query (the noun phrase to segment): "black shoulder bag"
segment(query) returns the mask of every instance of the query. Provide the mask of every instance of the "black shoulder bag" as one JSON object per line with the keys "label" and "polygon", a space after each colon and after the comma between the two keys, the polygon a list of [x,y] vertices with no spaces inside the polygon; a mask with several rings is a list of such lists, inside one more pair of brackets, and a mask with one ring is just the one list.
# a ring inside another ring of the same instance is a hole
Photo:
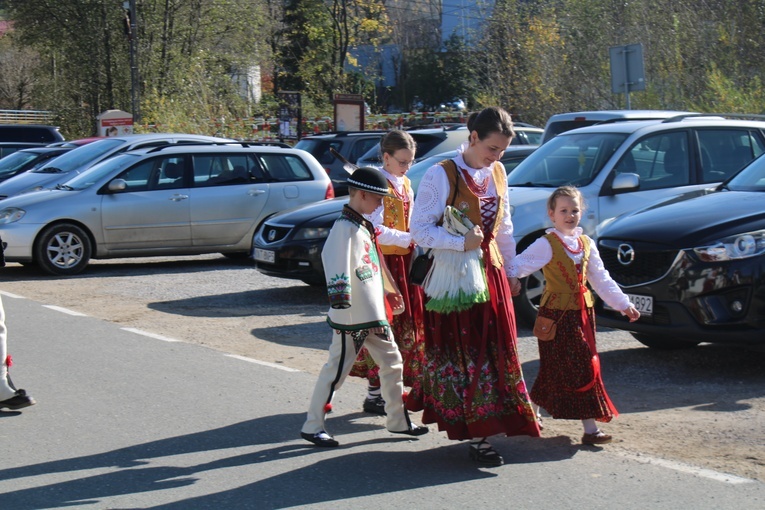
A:
{"label": "black shoulder bag", "polygon": [[[428,249],[428,250],[414,258],[411,265],[409,276],[410,283],[414,285],[422,286],[432,266],[432,259],[430,255],[432,249]],[[455,187],[451,203],[452,206],[456,198],[460,178],[457,172],[456,178]],[[445,160],[450,162],[454,164],[452,160]]]}

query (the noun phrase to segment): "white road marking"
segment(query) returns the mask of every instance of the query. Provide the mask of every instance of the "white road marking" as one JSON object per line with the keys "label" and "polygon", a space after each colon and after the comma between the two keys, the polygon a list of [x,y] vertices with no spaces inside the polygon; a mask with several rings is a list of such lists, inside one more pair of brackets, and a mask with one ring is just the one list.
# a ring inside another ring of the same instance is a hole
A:
{"label": "white road marking", "polygon": [[135,333],[144,336],[156,339],[167,342],[180,342],[180,340],[153,333],[147,332],[139,329],[133,328],[121,328],[122,330]]}
{"label": "white road marking", "polygon": [[262,365],[278,369],[289,372],[300,372],[300,370],[295,369],[282,365],[269,362],[262,361],[247,357],[238,355],[230,354],[226,354],[225,356],[256,364]]}
{"label": "white road marking", "polygon": [[750,483],[754,483],[754,480],[716,471],[674,461],[643,455],[638,455],[625,452],[614,452],[618,455],[640,463],[660,466],[684,473],[691,474],[696,476],[734,485]]}
{"label": "white road marking", "polygon": [[0,294],[6,296],[10,298],[19,299],[25,299],[23,296],[17,295],[4,291],[0,290]]}
{"label": "white road marking", "polygon": [[52,305],[41,305],[52,310],[61,312],[69,315],[86,317],[87,315],[82,313],[71,310],[65,308]]}

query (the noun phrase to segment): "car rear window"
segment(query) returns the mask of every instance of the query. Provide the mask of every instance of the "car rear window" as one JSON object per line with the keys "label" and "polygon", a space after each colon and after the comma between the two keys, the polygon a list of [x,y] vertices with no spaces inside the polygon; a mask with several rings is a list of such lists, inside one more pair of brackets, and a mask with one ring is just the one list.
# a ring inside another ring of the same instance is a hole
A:
{"label": "car rear window", "polygon": [[271,181],[286,182],[312,180],[312,174],[300,157],[293,154],[258,154],[256,157],[269,177]]}

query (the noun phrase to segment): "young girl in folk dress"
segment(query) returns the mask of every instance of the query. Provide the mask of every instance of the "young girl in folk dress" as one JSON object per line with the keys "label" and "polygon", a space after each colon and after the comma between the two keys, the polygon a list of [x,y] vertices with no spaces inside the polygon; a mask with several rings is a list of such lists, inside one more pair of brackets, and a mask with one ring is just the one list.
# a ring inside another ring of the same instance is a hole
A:
{"label": "young girl in folk dress", "polygon": [[620,311],[632,321],[638,320],[640,314],[605,269],[594,242],[578,226],[585,207],[581,193],[576,187],[564,186],[554,191],[547,202],[548,215],[554,226],[511,262],[508,274],[521,278],[542,268],[546,282],[534,331],[539,336],[540,370],[531,391],[531,399],[555,419],[581,419],[584,427],[583,444],[593,445],[609,443],[613,439],[598,428],[596,421],[608,422],[619,414],[607,395],[600,373],[600,365],[595,343],[595,328],[592,293],[586,287],[587,282],[608,305]]}
{"label": "young girl in folk dress", "polygon": [[[451,307],[441,306],[445,301],[426,296],[425,331],[422,374],[410,391],[407,408],[414,411],[423,410],[423,423],[434,423],[453,440],[470,440],[469,457],[483,465],[496,466],[503,464],[503,458],[485,439],[497,434],[539,436],[539,428],[528,397],[516,345],[516,327],[511,295],[519,286],[517,279],[509,280],[504,267],[516,254],[509,208],[505,168],[499,161],[514,136],[510,114],[501,108],[490,107],[468,120],[469,139],[460,148],[456,157],[429,168],[420,183],[412,215],[411,234],[419,246],[433,249],[435,261],[429,279],[448,282],[438,264],[439,260],[455,260],[463,253],[474,252],[480,260],[479,273],[483,288],[471,303],[460,291],[468,279],[455,272],[451,276],[457,291]],[[467,217],[474,226],[463,235],[456,235],[442,225],[446,206],[451,206]]]}
{"label": "young girl in folk dress", "polygon": [[[423,333],[423,299],[422,288],[409,284],[408,271],[411,264],[413,244],[409,230],[410,213],[414,198],[410,181],[405,175],[414,161],[416,146],[414,139],[406,131],[394,130],[385,134],[380,143],[383,164],[381,170],[389,184],[389,193],[395,197],[385,197],[381,206],[368,217],[376,229],[377,239],[389,270],[404,299],[405,311],[392,319],[392,331],[404,361],[404,386],[411,386],[420,371],[420,355]],[[362,348],[350,375],[368,378],[368,394],[363,404],[364,412],[385,415],[385,402],[380,393],[378,368],[367,351]]]}

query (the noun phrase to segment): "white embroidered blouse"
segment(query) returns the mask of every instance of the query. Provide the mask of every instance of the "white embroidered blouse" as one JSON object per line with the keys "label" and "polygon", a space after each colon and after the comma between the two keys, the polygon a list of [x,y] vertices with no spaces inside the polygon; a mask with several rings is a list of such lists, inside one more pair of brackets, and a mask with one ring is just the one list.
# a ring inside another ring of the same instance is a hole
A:
{"label": "white embroidered blouse", "polygon": [[[448,177],[440,165],[435,165],[428,169],[420,182],[411,217],[410,228],[414,242],[425,248],[448,249],[464,252],[464,237],[450,234],[442,227],[438,225],[448,201],[451,199]],[[496,236],[497,243],[505,261],[505,267],[515,257],[516,249],[509,205],[508,189],[500,190],[504,195],[504,204],[502,221]],[[458,150],[458,155],[453,159],[458,168],[466,170],[476,183],[480,185],[489,179],[487,194],[499,198],[495,184],[492,179],[492,167],[472,168],[466,164],[462,156],[469,143],[465,142]],[[460,174],[460,186],[468,186]]]}
{"label": "white embroidered blouse", "polygon": [[[619,287],[605,268],[594,241],[590,242],[590,257],[587,266],[587,280],[595,292],[610,306],[617,310],[623,311],[628,308],[631,304],[628,298]],[[551,245],[546,238],[540,237],[525,250],[514,258],[508,265],[507,270],[508,275],[520,278],[528,275],[540,269],[549,263],[552,259],[553,254]],[[568,236],[553,228],[547,229],[546,233],[554,232],[573,251],[578,250],[578,238],[584,235],[581,228],[577,227],[574,231],[574,235]],[[572,253],[565,249],[567,255],[578,265],[581,261],[583,253]]]}

